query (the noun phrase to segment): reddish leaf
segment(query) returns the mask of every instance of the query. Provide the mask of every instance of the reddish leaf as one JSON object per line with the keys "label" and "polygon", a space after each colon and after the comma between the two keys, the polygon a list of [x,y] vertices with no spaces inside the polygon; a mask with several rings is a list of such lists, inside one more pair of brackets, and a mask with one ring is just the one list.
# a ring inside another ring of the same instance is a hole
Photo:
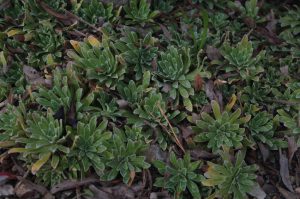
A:
{"label": "reddish leaf", "polygon": [[203,85],[203,80],[200,74],[196,74],[194,78],[194,85],[195,91],[200,91],[202,89]]}

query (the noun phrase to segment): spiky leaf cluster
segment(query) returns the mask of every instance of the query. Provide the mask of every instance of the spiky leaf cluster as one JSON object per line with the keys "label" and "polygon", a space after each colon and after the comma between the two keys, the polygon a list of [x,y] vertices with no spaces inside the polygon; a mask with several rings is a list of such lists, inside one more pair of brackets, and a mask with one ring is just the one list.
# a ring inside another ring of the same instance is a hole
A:
{"label": "spiky leaf cluster", "polygon": [[300,22],[299,24],[300,17],[300,13],[299,15],[300,8],[297,6],[296,5],[294,9],[289,9],[285,16],[281,17],[279,21],[280,21],[281,27],[285,28],[285,30],[281,32],[280,36],[290,45],[293,47],[288,50],[292,53],[293,57],[298,58],[300,57],[300,41],[299,37],[300,31]]}
{"label": "spiky leaf cluster", "polygon": [[98,23],[101,19],[108,20],[112,18],[113,16],[113,12],[112,14],[113,9],[113,5],[112,3],[105,5],[101,2],[96,0],[92,0],[88,2],[86,1],[83,2],[79,10],[80,16],[84,19],[90,23]]}
{"label": "spiky leaf cluster", "polygon": [[174,46],[169,46],[165,52],[161,52],[158,62],[157,76],[156,78],[158,81],[159,87],[162,87],[162,91],[168,93],[168,95],[171,99],[177,101],[173,104],[178,105],[180,100],[182,100],[184,105],[187,110],[192,111],[193,107],[189,97],[194,95],[194,89],[192,86],[189,76],[191,63],[190,58],[190,49],[186,48],[178,49]]}
{"label": "spiky leaf cluster", "polygon": [[267,144],[271,147],[276,147],[277,144],[279,144],[278,141],[273,138],[275,133],[272,119],[271,115],[266,112],[260,112],[256,114],[255,115],[252,119],[251,119],[247,125],[249,129],[251,132],[251,136],[256,140]]}
{"label": "spiky leaf cluster", "polygon": [[78,162],[83,172],[87,172],[91,166],[93,169],[100,173],[104,171],[105,167],[103,159],[100,155],[108,149],[104,144],[106,140],[110,139],[112,133],[106,130],[107,125],[107,121],[103,121],[97,126],[97,117],[91,118],[89,123],[86,124],[79,122],[77,126],[77,132],[75,133],[75,137],[73,147],[70,156],[74,157]]}
{"label": "spiky leaf cluster", "polygon": [[241,114],[241,110],[239,109],[232,113],[227,110],[221,112],[219,104],[215,101],[212,101],[211,104],[213,111],[214,118],[207,113],[203,112],[201,115],[202,120],[197,120],[196,125],[193,129],[197,134],[194,140],[197,142],[208,142],[207,147],[213,149],[211,150],[215,152],[223,146],[232,147],[237,148],[242,146],[242,142],[245,138],[245,128],[240,127],[246,120],[246,118],[240,118]]}
{"label": "spiky leaf cluster", "polygon": [[137,80],[141,78],[143,74],[147,69],[151,68],[151,63],[157,56],[158,47],[154,47],[154,39],[151,35],[151,33],[148,33],[145,37],[141,39],[139,38],[137,33],[135,32],[129,31],[125,31],[125,36],[121,38],[116,42],[115,46],[122,54],[122,55],[128,64],[130,66],[134,67],[135,76]]}
{"label": "spiky leaf cluster", "polygon": [[58,69],[54,71],[53,78],[53,86],[50,90],[44,87],[40,87],[38,91],[33,93],[33,95],[36,99],[37,102],[45,108],[51,108],[54,112],[58,112],[62,107],[65,115],[72,109],[74,109],[75,118],[79,120],[83,118],[84,114],[83,112],[87,110],[89,106],[94,100],[94,96],[93,91],[85,96],[83,92],[83,88],[79,87],[79,85],[75,78],[73,80],[75,74],[70,71],[72,73],[64,74],[64,72]]}
{"label": "spiky leaf cluster", "polygon": [[242,78],[245,79],[251,79],[257,81],[258,81],[258,77],[256,75],[264,71],[263,70],[263,69],[259,64],[265,53],[265,51],[261,51],[256,57],[253,57],[253,52],[254,50],[251,41],[248,40],[248,36],[244,36],[242,40],[235,46],[230,46],[230,45],[227,40],[223,45],[222,51],[221,52],[224,57],[229,63],[229,65],[225,67],[226,72],[237,70]]}
{"label": "spiky leaf cluster", "polygon": [[255,186],[256,182],[256,177],[255,173],[257,169],[258,169],[256,165],[247,165],[244,161],[245,155],[245,151],[243,152],[239,151],[236,156],[236,159],[234,163],[230,160],[230,156],[225,152],[221,153],[223,160],[223,164],[216,164],[209,161],[209,167],[207,171],[204,175],[207,179],[203,180],[202,183],[205,186],[210,186],[218,188],[213,196],[219,196],[225,199],[233,198],[234,199],[242,199],[247,198],[247,193],[251,191],[251,189]]}
{"label": "spiky leaf cluster", "polygon": [[130,0],[128,5],[124,7],[125,13],[126,11],[126,15],[125,17],[132,20],[132,22],[143,24],[146,22],[151,22],[154,17],[156,17],[159,12],[157,11],[151,11],[150,7],[150,3],[149,5],[146,0]]}
{"label": "spiky leaf cluster", "polygon": [[150,164],[145,161],[145,157],[143,155],[148,146],[143,140],[137,139],[140,134],[141,136],[141,128],[137,129],[136,127],[132,129],[127,127],[125,130],[125,132],[119,129],[115,128],[114,133],[111,139],[106,143],[108,148],[108,152],[112,156],[106,160],[106,164],[109,169],[103,174],[103,179],[108,180],[112,180],[117,177],[118,174],[121,174],[124,183],[129,183],[130,179],[137,173],[141,171],[150,167]]}
{"label": "spiky leaf cluster", "polygon": [[114,54],[109,47],[101,47],[99,42],[95,37],[90,37],[89,43],[87,42],[80,42],[80,43],[73,41],[73,45],[76,51],[69,51],[68,56],[75,62],[75,66],[82,69],[82,70],[86,71],[86,76],[88,79],[95,80],[100,84],[109,87],[114,88],[118,81],[123,79],[126,67],[120,62],[120,56]]}
{"label": "spiky leaf cluster", "polygon": [[158,160],[154,162],[154,166],[158,169],[159,173],[166,177],[157,177],[154,186],[165,188],[169,190],[173,193],[175,198],[182,198],[182,193],[187,191],[195,198],[200,198],[201,196],[198,184],[203,180],[203,176],[197,173],[196,171],[200,166],[200,161],[196,161],[192,162],[189,154],[185,154],[183,159],[177,159],[175,154],[171,151],[170,158],[170,165]]}

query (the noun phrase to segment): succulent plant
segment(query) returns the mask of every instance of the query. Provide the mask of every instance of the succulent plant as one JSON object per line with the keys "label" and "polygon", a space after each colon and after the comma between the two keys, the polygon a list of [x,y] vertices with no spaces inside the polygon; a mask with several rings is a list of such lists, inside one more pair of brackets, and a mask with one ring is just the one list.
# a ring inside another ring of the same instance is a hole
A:
{"label": "succulent plant", "polygon": [[124,78],[125,68],[124,64],[120,63],[120,56],[114,55],[111,51],[109,47],[101,47],[100,43],[97,39],[93,37],[89,37],[89,43],[85,42],[80,42],[72,41],[74,47],[77,52],[71,51],[68,52],[68,56],[75,62],[75,66],[82,69],[82,70],[86,71],[86,75],[88,79],[95,80],[101,84],[114,89],[117,83]]}
{"label": "succulent plant", "polygon": [[4,5],[0,8],[1,13],[1,17],[11,17],[13,19],[18,19],[23,13],[24,15],[24,6],[23,2],[17,0],[13,0],[8,2],[8,5],[5,6],[5,2],[3,1],[0,3]]}
{"label": "succulent plant", "polygon": [[88,107],[88,111],[93,112],[94,112],[93,115],[101,116],[101,117],[115,121],[118,119],[116,118],[121,116],[121,115],[118,104],[117,104],[115,99],[111,96],[104,92],[99,92],[97,99],[98,104],[90,107],[89,109]]}
{"label": "succulent plant", "polygon": [[260,112],[256,114],[255,115],[251,120],[250,120],[246,126],[248,127],[251,133],[251,136],[256,140],[267,144],[271,147],[276,148],[276,145],[280,144],[279,142],[281,141],[274,139],[275,132],[274,131],[273,121],[271,115],[266,112]]}
{"label": "succulent plant", "polygon": [[26,108],[25,106],[21,101],[18,107],[17,107],[10,105],[7,106],[7,111],[1,114],[0,117],[0,130],[1,132],[0,137],[1,147],[8,147],[16,145],[15,141],[22,132],[24,132],[25,128],[25,122],[27,114],[26,113]]}
{"label": "succulent plant", "polygon": [[127,63],[129,64],[127,65],[134,67],[135,76],[138,81],[142,76],[145,71],[146,70],[151,68],[151,63],[157,56],[158,47],[154,47],[155,40],[154,39],[151,35],[151,33],[149,33],[142,39],[139,38],[137,33],[135,32],[129,31],[125,31],[125,36],[120,38],[115,44],[116,48],[121,51],[122,55]]}
{"label": "succulent plant", "polygon": [[105,5],[101,2],[96,0],[92,0],[90,1],[83,1],[79,11],[80,15],[84,19],[90,23],[95,24],[97,24],[101,18],[108,20],[112,18],[114,16],[112,12],[113,10],[113,5],[112,3]]}
{"label": "succulent plant", "polygon": [[251,84],[247,85],[244,89],[243,93],[241,97],[241,100],[245,102],[249,102],[255,104],[263,102],[270,97],[267,96],[270,94],[271,90],[269,85],[268,84],[264,84],[260,82],[254,82]]}
{"label": "succulent plant", "polygon": [[287,128],[290,133],[296,135],[300,133],[300,128],[298,120],[299,116],[299,111],[298,114],[290,114],[286,112],[282,109],[278,109],[280,110],[277,110],[279,118],[279,121],[283,123],[283,125]]}
{"label": "succulent plant", "polygon": [[119,93],[126,102],[129,102],[133,109],[133,107],[135,108],[138,103],[142,101],[144,93],[146,93],[150,83],[151,75],[150,71],[145,71],[143,75],[142,83],[137,85],[134,80],[130,80],[128,84],[122,83],[118,84],[117,89]]}
{"label": "succulent plant", "polygon": [[131,79],[127,85],[123,84],[119,84],[117,88],[119,93],[120,93],[123,98],[128,102],[132,104],[139,103],[142,99],[143,91],[143,87],[141,86],[136,85],[136,83],[132,80]]}
{"label": "succulent plant", "polygon": [[154,0],[152,3],[153,7],[155,10],[159,10],[160,12],[167,13],[171,11],[173,10],[171,9],[173,9],[175,5],[174,4],[178,1],[176,0]]}
{"label": "succulent plant", "polygon": [[299,15],[300,8],[297,6],[295,6],[295,9],[289,9],[286,15],[280,18],[280,20],[279,20],[281,25],[284,29],[285,30],[280,33],[281,38],[283,38],[288,44],[292,46],[292,48],[288,47],[287,49],[291,52],[294,58],[299,58],[300,56],[300,41],[299,37],[300,31],[299,32],[300,25],[298,22],[300,18],[300,13]]}
{"label": "succulent plant", "polygon": [[234,3],[234,5],[233,6],[239,9],[243,17],[248,17],[254,20],[258,20],[259,18],[258,11],[259,13],[259,8],[257,4],[257,0],[248,0],[246,1],[244,7],[241,3],[237,2],[239,3]]}
{"label": "succulent plant", "polygon": [[300,102],[300,82],[291,82],[287,84],[287,87],[291,90],[290,101],[296,102]]}
{"label": "succulent plant", "polygon": [[77,126],[77,130],[75,134],[75,138],[71,152],[69,155],[77,160],[79,164],[82,168],[81,171],[85,173],[92,167],[97,173],[101,173],[105,170],[105,165],[103,159],[103,153],[108,149],[103,143],[111,138],[111,132],[106,130],[107,124],[106,120],[102,121],[98,126],[97,123],[97,117],[92,117],[89,122],[86,124],[79,122]]}
{"label": "succulent plant", "polygon": [[27,34],[30,39],[31,36],[32,43],[36,48],[36,50],[30,52],[28,58],[28,64],[38,66],[42,64],[40,59],[42,59],[46,64],[50,65],[56,63],[54,62],[58,62],[58,58],[61,58],[62,54],[60,48],[62,47],[64,40],[62,36],[62,32],[55,32],[54,29],[53,25],[50,20],[46,20],[44,21],[40,21],[38,26],[36,28],[35,26],[35,31],[30,30]]}
{"label": "succulent plant", "polygon": [[143,103],[137,106],[139,107],[135,109],[133,113],[137,115],[142,119],[149,121],[153,126],[162,125],[160,124],[167,125],[167,122],[165,116],[170,120],[176,119],[177,116],[180,117],[180,111],[175,111],[172,113],[167,113],[167,110],[166,105],[162,97],[161,93],[157,93],[153,92],[148,95],[150,96],[145,98]]}
{"label": "succulent plant", "polygon": [[58,152],[66,154],[69,153],[70,149],[64,145],[68,134],[64,134],[63,126],[61,121],[54,119],[53,114],[50,110],[45,118],[42,114],[34,113],[32,114],[31,119],[27,119],[26,124],[27,128],[25,129],[25,133],[24,137],[20,136],[15,140],[23,147],[17,148],[17,147],[9,149],[8,153],[23,153],[25,157],[30,156],[36,161],[31,166],[31,170],[34,175],[51,157],[51,162],[59,162]]}
{"label": "succulent plant", "polygon": [[228,112],[232,109],[229,108],[223,112],[221,112],[219,104],[215,101],[212,101],[211,104],[213,110],[214,118],[208,114],[202,111],[201,117],[202,119],[197,121],[195,127],[192,129],[199,134],[194,137],[194,141],[199,142],[208,142],[207,147],[212,149],[213,152],[215,152],[223,146],[232,147],[237,148],[242,147],[242,142],[245,138],[245,128],[241,128],[240,125],[244,123],[250,119],[249,117],[240,118],[241,110],[237,109],[234,113]]}
{"label": "succulent plant", "polygon": [[73,173],[71,169],[72,162],[66,157],[65,156],[60,158],[59,162],[55,162],[45,163],[41,169],[36,173],[36,183],[41,184],[42,184],[53,187],[55,185],[63,181],[64,180],[70,179],[74,179]]}
{"label": "succulent plant", "polygon": [[[115,128],[114,133],[111,139],[106,143],[108,152],[111,154],[111,158],[108,158],[105,163],[109,169],[103,174],[102,178],[109,181],[115,179],[120,172],[124,183],[128,183],[132,180],[132,176],[135,176],[135,173],[140,172],[144,169],[150,168],[150,164],[145,161],[145,157],[143,154],[148,146],[146,143],[139,139],[134,136],[133,137],[129,136],[134,132],[129,132],[132,131],[141,131],[141,129],[136,129],[125,128],[125,134],[123,130]],[[139,135],[142,132],[138,132]]]}
{"label": "succulent plant", "polygon": [[175,154],[172,151],[170,154],[170,165],[158,160],[154,161],[154,166],[158,169],[159,173],[165,177],[157,177],[154,186],[164,188],[175,194],[174,195],[174,198],[183,198],[182,193],[188,190],[190,194],[191,194],[193,198],[201,198],[198,182],[199,183],[202,181],[204,177],[195,171],[200,167],[200,161],[191,162],[191,158],[189,154],[185,154],[183,159],[177,159]]}
{"label": "succulent plant", "polygon": [[226,41],[223,45],[223,47],[221,52],[225,59],[229,62],[229,66],[226,66],[225,70],[228,72],[232,71],[237,70],[242,78],[243,79],[251,79],[257,81],[258,81],[258,79],[257,74],[258,74],[264,71],[264,70],[259,64],[260,60],[264,57],[265,51],[261,51],[256,57],[253,57],[253,50],[252,43],[248,40],[248,36],[246,34],[241,41],[234,47],[229,45],[228,41]]}
{"label": "succulent plant", "polygon": [[53,74],[53,88],[49,89],[42,87],[39,88],[38,92],[34,92],[33,95],[38,103],[45,108],[50,108],[56,113],[63,107],[65,117],[73,107],[74,109],[75,119],[79,120],[83,119],[84,113],[82,112],[86,111],[94,99],[94,93],[92,92],[84,97],[83,88],[80,88],[78,82],[74,79],[71,78],[74,77],[70,74],[64,75],[62,70],[56,69]]}
{"label": "succulent plant", "polygon": [[223,160],[223,164],[217,164],[210,162],[208,162],[209,167],[207,171],[204,175],[207,179],[201,181],[204,186],[211,186],[216,187],[216,191],[213,197],[221,197],[225,199],[233,198],[234,199],[242,199],[247,198],[246,193],[250,192],[256,184],[256,177],[255,173],[257,169],[258,169],[256,165],[247,165],[244,161],[245,155],[245,151],[239,151],[236,156],[236,159],[234,163],[230,160],[229,154],[226,154],[226,152],[221,153]]}
{"label": "succulent plant", "polygon": [[160,58],[158,61],[158,67],[156,75],[157,82],[159,87],[162,87],[162,91],[167,93],[170,98],[175,101],[174,105],[178,105],[180,100],[182,100],[184,105],[187,110],[192,111],[193,107],[191,102],[190,97],[194,95],[194,89],[192,86],[190,76],[189,77],[191,63],[190,58],[190,53],[188,48],[184,48],[179,50],[173,46],[171,46],[164,52],[160,52]]}
{"label": "succulent plant", "polygon": [[159,12],[157,11],[151,11],[150,7],[150,3],[149,5],[146,0],[130,0],[129,3],[129,5],[125,6],[124,9],[126,13],[125,17],[129,19],[131,19],[132,22],[138,23],[143,25],[144,23],[153,21],[152,19],[157,16]]}

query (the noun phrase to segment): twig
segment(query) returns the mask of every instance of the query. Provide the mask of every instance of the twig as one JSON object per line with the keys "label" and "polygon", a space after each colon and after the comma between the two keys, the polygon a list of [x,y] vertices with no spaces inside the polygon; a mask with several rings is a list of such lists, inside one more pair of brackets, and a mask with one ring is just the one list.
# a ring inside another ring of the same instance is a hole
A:
{"label": "twig", "polygon": [[151,125],[151,123],[146,120],[143,122],[153,130],[155,137],[153,141],[152,139],[152,143],[155,143],[158,139],[158,134],[159,134],[156,128]]}
{"label": "twig", "polygon": [[71,12],[64,9],[65,13],[66,13],[70,16],[83,23],[90,27],[98,32],[102,33],[101,32],[96,26],[95,26],[84,20]]}
{"label": "twig", "polygon": [[174,137],[176,143],[185,154],[185,151],[176,134],[174,131],[172,126],[164,112],[161,107],[159,103],[157,105],[161,113],[167,122],[169,126],[171,129],[171,131]]}
{"label": "twig", "polygon": [[38,185],[28,180],[23,177],[19,176],[17,176],[17,179],[20,181],[19,186],[22,183],[26,183],[34,190],[38,192],[42,195],[50,194],[49,193],[49,191],[44,187],[40,185]]}
{"label": "twig", "polygon": [[90,177],[92,178],[87,178],[80,181],[72,180],[67,180],[53,186],[51,190],[52,195],[53,194],[63,191],[67,190],[72,189],[83,186],[93,183],[100,183],[100,180],[96,178],[94,178]]}
{"label": "twig", "polygon": [[76,187],[76,199],[81,199],[80,188],[78,187]]}
{"label": "twig", "polygon": [[291,101],[276,99],[270,99],[266,101],[277,103],[285,104],[290,106],[295,105],[300,105],[300,102]]}

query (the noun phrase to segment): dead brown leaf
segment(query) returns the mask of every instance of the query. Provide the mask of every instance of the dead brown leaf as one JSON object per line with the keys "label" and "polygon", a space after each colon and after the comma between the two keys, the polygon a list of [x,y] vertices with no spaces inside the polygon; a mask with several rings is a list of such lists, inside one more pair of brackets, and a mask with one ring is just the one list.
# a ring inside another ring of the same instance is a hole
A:
{"label": "dead brown leaf", "polygon": [[13,186],[8,184],[3,184],[5,185],[0,185],[0,197],[3,198],[1,197],[5,198],[5,197],[14,195],[14,190]]}
{"label": "dead brown leaf", "polygon": [[196,74],[194,78],[194,88],[196,92],[201,90],[203,86],[203,82],[204,83],[202,78],[200,74]]}
{"label": "dead brown leaf", "polygon": [[193,158],[197,159],[201,159],[210,160],[218,157],[218,155],[213,154],[204,150],[197,148],[199,149],[195,149],[191,150],[191,152],[190,153]]}
{"label": "dead brown leaf", "polygon": [[216,48],[212,46],[208,45],[206,49],[206,53],[208,58],[212,61],[215,60],[219,60],[222,56],[219,50],[219,49]]}
{"label": "dead brown leaf", "polygon": [[290,182],[289,168],[288,157],[287,159],[286,154],[282,153],[281,148],[279,151],[280,161],[279,159],[280,167],[280,175],[283,182],[286,187],[289,191],[294,192],[291,181]]}
{"label": "dead brown leaf", "polygon": [[266,16],[266,18],[269,22],[267,23],[266,28],[269,32],[271,32],[275,33],[276,31],[276,27],[277,21],[275,17],[275,15],[272,9],[271,9],[270,13]]}
{"label": "dead brown leaf", "polygon": [[205,85],[205,90],[207,97],[211,100],[212,100],[216,99],[216,95],[214,91],[214,84],[212,80],[209,80]]}
{"label": "dead brown leaf", "polygon": [[256,198],[257,199],[262,199],[266,198],[267,195],[266,194],[262,188],[261,188],[258,184],[254,186],[250,192],[248,192],[249,194],[250,195]]}
{"label": "dead brown leaf", "polygon": [[163,32],[164,36],[169,40],[173,39],[172,38],[172,36],[170,32],[167,28],[167,27],[161,24],[159,24],[160,27]]}
{"label": "dead brown leaf", "polygon": [[75,180],[67,180],[62,182],[58,184],[53,186],[51,190],[52,195],[53,194],[66,190],[73,189],[77,187],[83,186],[94,183],[100,183],[100,180],[97,178],[91,177],[79,181]]}
{"label": "dead brown leaf", "polygon": [[137,197],[143,189],[144,188],[142,184],[143,183],[138,183],[136,184],[135,184],[130,187],[128,185],[124,184],[120,184],[115,186],[109,187],[103,187],[97,188],[96,186],[92,185],[89,186],[90,190],[94,193],[94,197],[88,199],[100,199],[98,198],[105,199],[114,199],[118,198],[129,199],[136,199]]}
{"label": "dead brown leaf", "polygon": [[41,0],[39,0],[37,1],[40,6],[49,14],[53,16],[64,23],[66,25],[71,25],[75,23],[77,23],[75,22],[78,20],[74,19],[74,17],[69,15],[70,14],[62,14],[57,12],[46,4],[46,3]]}
{"label": "dead brown leaf", "polygon": [[281,187],[277,186],[278,191],[280,192],[285,199],[300,199],[300,195],[292,192],[288,191],[285,189]]}
{"label": "dead brown leaf", "polygon": [[146,161],[148,162],[152,162],[156,160],[165,161],[167,161],[168,157],[168,153],[162,150],[157,144],[152,144],[154,145],[150,145],[150,146],[146,153]]}
{"label": "dead brown leaf", "polygon": [[172,199],[172,198],[167,191],[163,191],[161,192],[152,192],[150,195],[150,199]]}
{"label": "dead brown leaf", "polygon": [[259,148],[264,162],[266,162],[270,155],[270,151],[268,147],[265,145],[261,143],[258,143],[258,146]]}
{"label": "dead brown leaf", "polygon": [[280,67],[280,71],[282,75],[286,77],[289,76],[289,67],[287,64],[286,66]]}
{"label": "dead brown leaf", "polygon": [[51,87],[52,83],[51,80],[48,80],[42,77],[42,76],[37,70],[32,67],[28,66],[24,65],[26,66],[23,66],[23,72],[25,76],[26,81],[30,84],[35,85],[42,85],[46,86]]}
{"label": "dead brown leaf", "polygon": [[298,147],[294,136],[290,137],[287,137],[288,145],[288,151],[289,163],[291,163],[293,157],[295,152],[297,151]]}

